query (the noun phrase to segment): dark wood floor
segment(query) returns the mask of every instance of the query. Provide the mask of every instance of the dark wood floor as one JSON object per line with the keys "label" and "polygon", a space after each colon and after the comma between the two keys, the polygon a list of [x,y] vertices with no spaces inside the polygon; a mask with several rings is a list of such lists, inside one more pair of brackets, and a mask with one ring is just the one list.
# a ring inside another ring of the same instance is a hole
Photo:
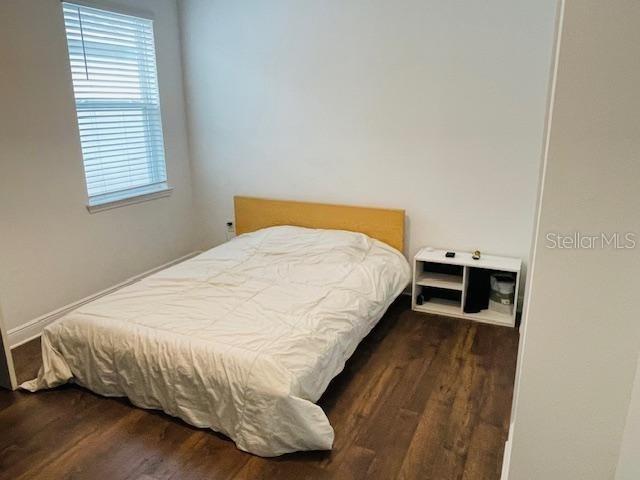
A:
{"label": "dark wood floor", "polygon": [[[182,479],[413,479],[459,479],[498,480],[510,409],[518,339],[516,330],[414,313],[404,298],[392,306],[379,325],[359,347],[342,374],[333,381],[319,403],[327,413],[335,432],[334,451],[291,454],[273,459],[263,459],[237,450],[229,439],[207,430],[197,429],[164,414],[132,407],[125,399],[106,399],[74,385],[37,393],[0,391],[0,479]],[[40,362],[38,341],[13,350],[20,379],[32,377]]]}

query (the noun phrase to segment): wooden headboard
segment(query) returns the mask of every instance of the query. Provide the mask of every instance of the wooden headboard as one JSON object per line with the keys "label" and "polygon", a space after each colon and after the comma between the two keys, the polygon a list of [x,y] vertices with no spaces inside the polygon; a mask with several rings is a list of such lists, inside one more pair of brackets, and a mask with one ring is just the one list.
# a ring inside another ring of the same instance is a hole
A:
{"label": "wooden headboard", "polygon": [[241,196],[234,196],[235,210],[236,234],[242,234],[273,226],[288,225],[315,228],[343,230],[359,232],[381,241],[403,252],[404,246],[404,210],[375,208],[315,203],[267,199]]}

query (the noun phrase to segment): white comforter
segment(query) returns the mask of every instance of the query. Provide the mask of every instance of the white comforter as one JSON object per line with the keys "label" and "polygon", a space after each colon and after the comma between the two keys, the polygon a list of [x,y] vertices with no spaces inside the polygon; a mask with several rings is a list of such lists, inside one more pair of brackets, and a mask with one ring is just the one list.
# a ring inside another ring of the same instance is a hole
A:
{"label": "white comforter", "polygon": [[409,281],[409,265],[399,251],[359,233],[290,227],[274,227],[237,237],[229,242],[75,310],[45,329],[42,338],[43,366],[37,378],[21,386],[32,391],[53,387],[71,380],[105,396],[126,396],[139,407],[160,409],[195,426],[211,428],[232,438],[240,449],[266,457],[301,450],[331,449],[335,433],[321,408],[315,403],[358,345]]}

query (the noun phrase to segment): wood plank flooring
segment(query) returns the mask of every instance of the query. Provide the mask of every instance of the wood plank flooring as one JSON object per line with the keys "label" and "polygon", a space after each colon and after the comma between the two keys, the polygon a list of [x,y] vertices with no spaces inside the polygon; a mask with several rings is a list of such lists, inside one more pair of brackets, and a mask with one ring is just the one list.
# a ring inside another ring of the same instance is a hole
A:
{"label": "wood plank flooring", "polygon": [[[370,479],[499,480],[503,449],[507,434],[515,368],[518,337],[515,329],[479,324],[412,312],[405,297],[394,304],[371,334],[360,345],[343,372],[333,381],[320,402],[336,432],[333,451],[298,453],[267,460],[239,451],[229,439],[208,430],[197,429],[162,413],[133,407],[127,400],[100,397],[75,385],[33,394],[0,390],[0,479],[89,479],[93,480],[226,479],[233,480],[284,479]],[[40,363],[38,340],[13,350],[20,381],[33,377]]]}

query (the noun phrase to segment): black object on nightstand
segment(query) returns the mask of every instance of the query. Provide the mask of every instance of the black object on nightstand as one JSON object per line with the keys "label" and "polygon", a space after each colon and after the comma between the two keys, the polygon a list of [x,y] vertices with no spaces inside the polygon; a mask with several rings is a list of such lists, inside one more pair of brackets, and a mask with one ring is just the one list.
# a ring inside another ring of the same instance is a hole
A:
{"label": "black object on nightstand", "polygon": [[447,251],[445,255],[448,258],[454,258],[455,256],[455,252],[449,251]]}

